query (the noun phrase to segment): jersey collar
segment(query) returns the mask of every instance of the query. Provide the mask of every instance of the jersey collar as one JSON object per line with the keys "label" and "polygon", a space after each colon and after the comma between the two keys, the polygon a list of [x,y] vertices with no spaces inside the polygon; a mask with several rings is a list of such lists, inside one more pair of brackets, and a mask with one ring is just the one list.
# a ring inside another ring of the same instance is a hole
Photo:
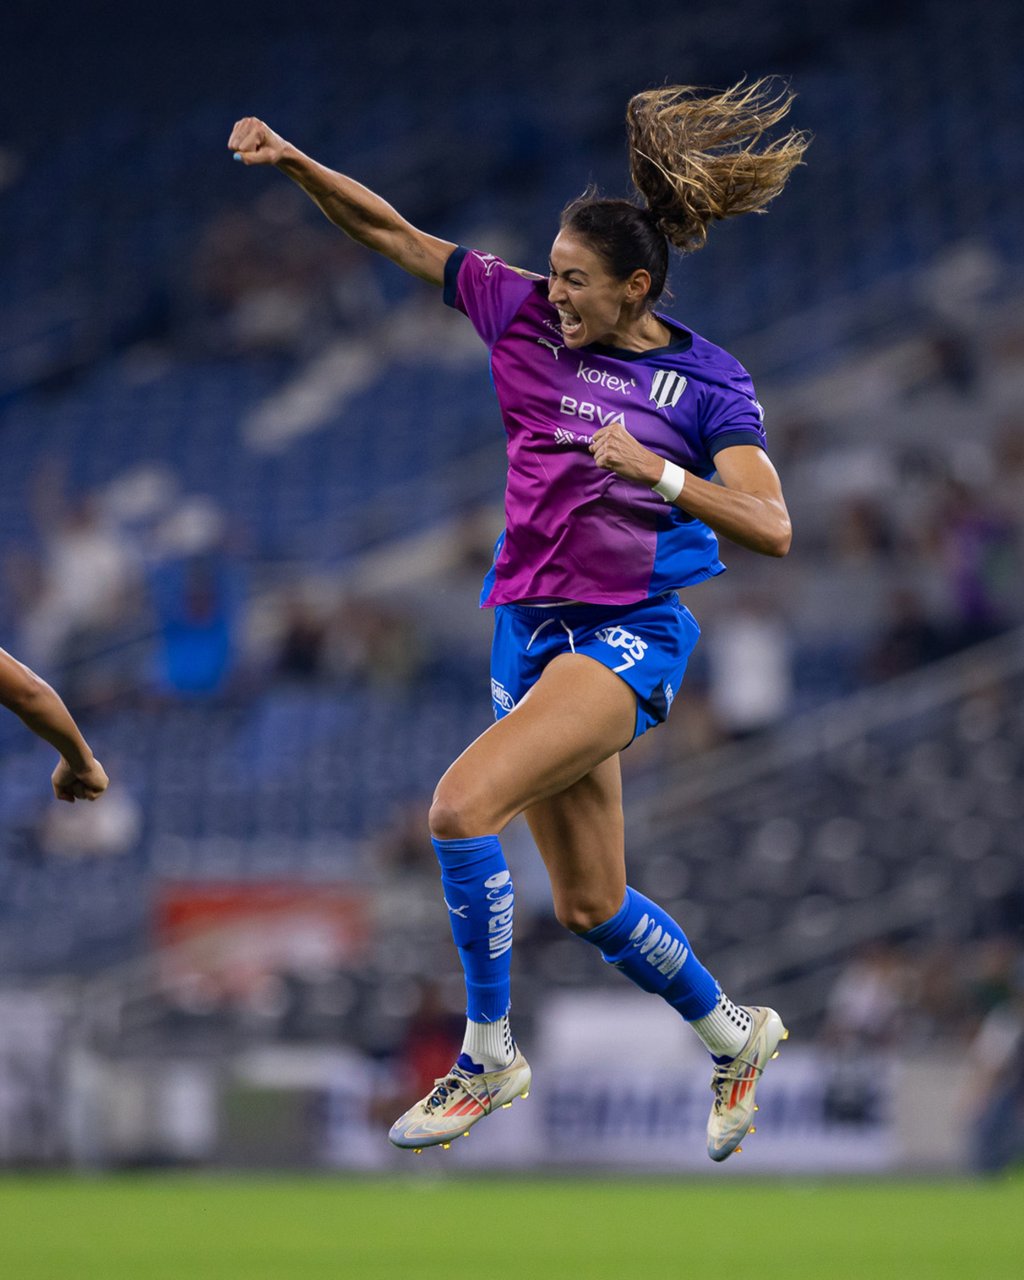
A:
{"label": "jersey collar", "polygon": [[585,349],[596,354],[622,361],[645,361],[671,355],[676,355],[687,351],[693,346],[693,335],[675,321],[660,313],[653,314],[675,335],[670,342],[660,347],[639,351],[596,343],[588,344]]}

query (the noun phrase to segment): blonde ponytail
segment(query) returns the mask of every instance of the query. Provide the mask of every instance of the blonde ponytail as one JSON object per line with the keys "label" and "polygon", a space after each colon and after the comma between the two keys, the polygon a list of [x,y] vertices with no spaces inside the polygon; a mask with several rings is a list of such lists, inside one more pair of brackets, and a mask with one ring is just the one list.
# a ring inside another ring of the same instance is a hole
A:
{"label": "blonde ponytail", "polygon": [[631,99],[626,110],[632,181],[661,232],[682,252],[694,252],[705,245],[710,222],[749,212],[761,213],[784,188],[793,169],[801,163],[811,135],[793,130],[771,143],[763,137],[788,114],[795,95],[770,76],[747,84],[744,80],[721,93],[687,86],[669,86],[640,93]]}

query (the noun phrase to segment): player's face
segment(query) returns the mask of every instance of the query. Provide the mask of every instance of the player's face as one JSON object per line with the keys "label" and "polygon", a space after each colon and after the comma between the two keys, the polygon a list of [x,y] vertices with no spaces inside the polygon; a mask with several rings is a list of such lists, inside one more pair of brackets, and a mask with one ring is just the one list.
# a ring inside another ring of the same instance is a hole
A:
{"label": "player's face", "polygon": [[595,342],[611,345],[626,345],[631,327],[636,321],[638,300],[642,302],[646,287],[638,292],[635,280],[621,281],[610,273],[602,256],[570,231],[564,230],[555,239],[550,253],[549,298],[558,311],[562,336],[567,348],[577,348]]}

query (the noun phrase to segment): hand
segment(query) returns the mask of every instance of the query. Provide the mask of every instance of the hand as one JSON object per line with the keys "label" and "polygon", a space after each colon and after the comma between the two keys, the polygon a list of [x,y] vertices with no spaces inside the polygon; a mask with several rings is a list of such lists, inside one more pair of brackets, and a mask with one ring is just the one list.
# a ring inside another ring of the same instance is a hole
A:
{"label": "hand", "polygon": [[639,444],[620,423],[613,423],[596,431],[589,447],[596,464],[603,469],[610,470],[625,478],[652,487],[660,480],[665,460]]}
{"label": "hand", "polygon": [[94,758],[88,767],[77,772],[62,758],[53,772],[52,777],[53,790],[57,799],[73,803],[76,799],[94,801],[107,789],[109,780],[101,764]]}
{"label": "hand", "polygon": [[246,117],[236,123],[232,131],[227,146],[234,156],[246,165],[275,164],[283,157],[287,143],[258,118]]}

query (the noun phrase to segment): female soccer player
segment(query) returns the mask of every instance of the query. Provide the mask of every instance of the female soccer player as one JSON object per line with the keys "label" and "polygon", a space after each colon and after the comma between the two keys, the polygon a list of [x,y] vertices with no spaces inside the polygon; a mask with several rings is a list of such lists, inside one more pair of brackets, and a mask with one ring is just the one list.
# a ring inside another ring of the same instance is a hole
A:
{"label": "female soccer player", "polygon": [[714,1057],[708,1151],[714,1161],[728,1157],[751,1128],[757,1080],[787,1032],[775,1010],[734,1005],[696,957],[681,927],[663,909],[627,885],[619,754],[633,739],[667,717],[700,630],[675,591],[723,572],[715,533],[769,556],[786,555],[792,531],[779,480],[765,450],[762,416],[750,378],[734,358],[654,308],[665,284],[670,244],[684,253],[702,248],[711,221],[760,210],[781,191],[808,144],[798,132],[769,143],[764,136],[789,110],[793,95],[760,81],[716,93],[671,86],[634,96],[627,111],[632,179],[641,202],[582,196],[563,211],[546,279],[415,229],[379,196],[303,154],[254,117],[237,122],[227,145],[241,163],[275,165],[297,183],[344,233],[443,290],[446,303],[466,313],[487,346],[508,441],[506,523],[480,602],[496,609],[491,682],[496,722],[453,763],[438,784],[428,819],[453,934],[465,971],[469,1014],[463,1049],[449,1074],[394,1124],[389,1138],[401,1148],[448,1144],[485,1115],[527,1093],[532,1074],[508,1026],[514,890],[498,837],[511,818],[524,812],[549,873],[557,917],[641,988],[660,995],[688,1021]]}
{"label": "female soccer player", "polygon": [[95,800],[108,788],[108,778],[59,695],[35,673],[4,650],[0,648],[0,704],[17,714],[29,728],[58,751],[62,757],[53,772],[51,779],[55,798],[73,803],[76,799]]}

